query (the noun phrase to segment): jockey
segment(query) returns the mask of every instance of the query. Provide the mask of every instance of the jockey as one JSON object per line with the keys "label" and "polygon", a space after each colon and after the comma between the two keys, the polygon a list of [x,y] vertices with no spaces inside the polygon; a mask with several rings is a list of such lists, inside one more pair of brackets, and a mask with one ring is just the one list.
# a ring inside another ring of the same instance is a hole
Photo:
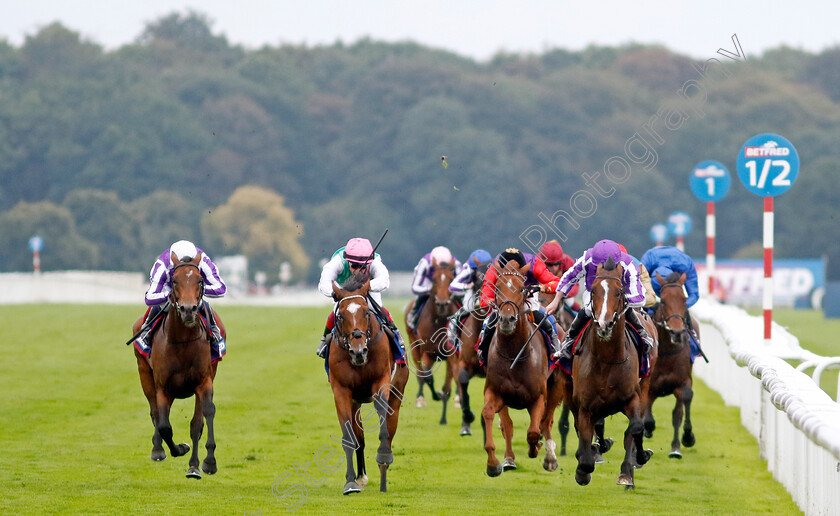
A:
{"label": "jockey", "polygon": [[452,263],[456,277],[461,270],[461,263],[453,256],[448,248],[443,246],[438,246],[422,257],[414,269],[414,273],[411,290],[417,297],[407,319],[407,323],[412,330],[416,332],[419,315],[423,306],[429,297],[432,286],[434,268],[435,264],[444,263]]}
{"label": "jockey", "polygon": [[[370,288],[367,298],[372,311],[382,323],[391,344],[392,352],[396,362],[403,366],[405,362],[405,351],[402,337],[389,312],[382,304],[381,292],[390,286],[389,271],[382,262],[379,253],[375,254],[370,241],[363,238],[351,238],[346,245],[335,251],[330,260],[323,266],[318,287],[320,292],[326,296],[333,297],[333,281],[340,285],[359,272],[368,273],[370,280]],[[323,336],[316,352],[318,356],[327,360],[335,322],[336,303],[327,320]]]}
{"label": "jockey", "polygon": [[654,342],[652,337],[648,334],[633,308],[644,306],[645,301],[644,288],[639,278],[639,271],[630,256],[622,252],[616,242],[609,240],[601,240],[585,252],[563,276],[557,288],[557,295],[547,308],[550,313],[558,306],[561,297],[566,295],[576,283],[585,280],[583,296],[584,308],[578,312],[562,344],[562,349],[556,354],[557,358],[571,360],[571,348],[581,331],[592,318],[590,299],[592,286],[596,273],[597,267],[612,258],[614,262],[623,266],[622,286],[627,300],[626,320],[636,329],[644,341],[646,354],[652,349]]}
{"label": "jockey", "polygon": [[454,315],[450,317],[447,330],[450,343],[458,349],[458,340],[463,321],[466,317],[475,307],[476,300],[475,291],[480,287],[483,280],[483,274],[479,275],[478,268],[483,265],[489,264],[492,258],[489,252],[483,249],[477,249],[470,254],[465,265],[452,281],[449,288],[450,292],[464,297],[462,305]]}
{"label": "jockey", "polygon": [[[576,260],[564,252],[560,244],[555,239],[544,243],[540,250],[540,256],[545,258],[544,259],[547,270],[559,278],[570,268],[574,265]],[[578,294],[579,286],[575,284],[570,291],[565,304],[574,312],[580,311],[580,305],[573,298]]]}
{"label": "jockey", "polygon": [[645,299],[644,308],[648,308],[654,306],[657,301],[657,295],[651,283],[651,277],[646,266],[638,259],[634,256],[629,254],[624,246],[619,243],[618,245],[620,250],[631,258],[635,266],[639,269],[640,273],[639,277],[645,292]]}
{"label": "jockey", "polygon": [[[550,363],[553,355],[559,351],[559,340],[557,335],[556,320],[552,315],[553,311],[544,311],[539,305],[538,293],[554,293],[560,278],[549,272],[542,259],[530,253],[524,253],[514,248],[508,248],[493,261],[503,268],[510,261],[515,261],[520,267],[526,264],[531,265],[526,275],[524,286],[539,286],[538,291],[533,292],[530,296],[526,296],[525,301],[532,313],[536,324],[547,330],[550,340],[547,344]],[[498,317],[497,312],[493,311],[484,321],[482,331],[476,346],[478,352],[480,363],[484,363],[490,343],[492,339]],[[485,276],[481,292],[480,307],[488,307],[495,302],[496,292],[495,284],[499,273],[495,267],[489,267]],[[544,319],[548,319],[549,325],[541,324]],[[552,363],[552,368],[557,365]]]}
{"label": "jockey", "polygon": [[[663,278],[674,272],[686,275],[685,287],[686,303],[687,309],[694,305],[699,298],[698,277],[693,261],[687,254],[672,246],[658,246],[646,251],[642,257],[642,263],[652,272],[651,277],[652,289],[658,297],[661,291],[661,286],[657,277],[657,273]],[[690,331],[692,351],[691,356],[692,361],[700,355],[699,338],[691,322],[691,317],[688,313],[687,322]],[[653,312],[652,307],[649,311]]]}
{"label": "jockey", "polygon": [[[186,240],[181,240],[174,243],[159,255],[150,272],[150,285],[145,294],[145,302],[148,307],[141,332],[134,340],[135,346],[142,355],[149,356],[152,342],[150,336],[155,321],[160,313],[168,310],[171,290],[171,273],[174,268],[173,258],[183,261],[194,258],[200,253],[201,259],[198,265],[204,284],[204,297],[218,298],[226,294],[226,286],[209,256],[191,242]],[[210,328],[211,355],[214,362],[221,360],[226,353],[226,342],[215,320],[212,309],[206,299],[202,299],[201,310],[203,316]]]}

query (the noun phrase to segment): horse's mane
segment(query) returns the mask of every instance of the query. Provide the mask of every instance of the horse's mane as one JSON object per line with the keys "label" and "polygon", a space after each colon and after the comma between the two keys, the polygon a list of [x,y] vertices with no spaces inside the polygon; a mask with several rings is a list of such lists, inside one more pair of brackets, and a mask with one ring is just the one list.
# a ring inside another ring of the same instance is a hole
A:
{"label": "horse's mane", "polygon": [[682,274],[676,271],[672,271],[674,272],[669,273],[665,279],[666,283],[676,283],[680,279],[681,275]]}
{"label": "horse's mane", "polygon": [[349,292],[353,292],[357,291],[361,288],[370,280],[370,276],[369,272],[365,271],[359,271],[352,276],[342,285],[342,289]]}
{"label": "horse's mane", "polygon": [[454,265],[449,262],[437,262],[435,266],[435,268],[452,268],[453,266]]}
{"label": "horse's mane", "polygon": [[608,271],[612,271],[616,269],[617,264],[616,263],[613,259],[611,255],[607,260],[602,266],[604,270]]}

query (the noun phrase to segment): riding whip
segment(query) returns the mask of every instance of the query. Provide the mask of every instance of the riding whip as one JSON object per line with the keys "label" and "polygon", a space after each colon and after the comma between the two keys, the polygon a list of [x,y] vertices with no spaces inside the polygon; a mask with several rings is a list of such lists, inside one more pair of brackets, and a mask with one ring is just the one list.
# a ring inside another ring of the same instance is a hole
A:
{"label": "riding whip", "polygon": [[[390,228],[386,228],[383,234],[380,238],[373,250],[367,261],[372,261],[375,257],[376,250],[377,250],[379,246],[382,242],[387,234]],[[367,268],[367,264],[365,264],[364,269],[366,269]]]}
{"label": "riding whip", "polygon": [[535,328],[517,355],[514,359],[510,367],[511,371],[516,364],[524,351],[531,339],[536,333],[539,329],[542,324],[548,319],[548,315],[545,316]]}
{"label": "riding whip", "polygon": [[167,311],[165,310],[160,310],[153,318],[145,324],[141,326],[141,329],[130,339],[124,344],[129,345],[137,339],[144,330],[155,323],[159,319],[165,315]]}

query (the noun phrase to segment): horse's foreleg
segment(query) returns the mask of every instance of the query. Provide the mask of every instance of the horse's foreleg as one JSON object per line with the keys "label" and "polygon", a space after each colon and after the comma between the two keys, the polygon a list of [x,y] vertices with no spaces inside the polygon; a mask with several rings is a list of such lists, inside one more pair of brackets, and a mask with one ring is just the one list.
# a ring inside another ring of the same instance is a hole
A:
{"label": "horse's foreleg", "polygon": [[484,406],[482,412],[482,418],[485,437],[485,450],[488,456],[486,471],[489,476],[494,477],[498,476],[502,473],[503,469],[495,454],[495,445],[493,437],[493,422],[496,414],[501,409],[503,405],[500,399],[489,389],[485,389],[485,395]]}
{"label": "horse's foreleg", "polygon": [[368,482],[368,478],[366,474],[366,468],[364,454],[365,444],[364,429],[360,425],[361,418],[360,414],[361,404],[354,400],[352,403],[352,410],[354,423],[352,427],[358,445],[356,451],[356,466],[355,479],[360,488],[364,489]]}
{"label": "horse's foreleg", "polygon": [[470,424],[475,420],[475,416],[470,408],[469,395],[468,391],[470,375],[463,363],[461,366],[458,375],[458,380],[462,412],[462,428],[460,434],[462,436],[472,435]]}
{"label": "horse's foreleg", "polygon": [[500,425],[503,437],[505,441],[505,452],[503,464],[503,470],[506,471],[516,469],[515,456],[512,445],[514,430],[512,419],[510,417],[508,407],[502,406],[499,411]]}
{"label": "horse's foreleg", "polygon": [[644,428],[642,413],[641,401],[637,395],[631,401],[625,408],[624,412],[629,421],[627,429],[624,436],[625,458],[621,465],[621,471],[617,484],[624,485],[630,488],[634,487],[634,467],[640,467],[647,463],[653,451],[645,450],[643,446]]}
{"label": "horse's foreleg", "polygon": [[[201,412],[207,426],[207,438],[205,446],[207,454],[201,465],[201,470],[210,475],[217,473],[217,466],[215,456],[216,445],[214,431],[215,405],[213,401],[213,394],[214,392],[211,378],[206,378],[199,389],[198,393],[201,401]],[[194,445],[197,447],[197,441]]]}
{"label": "horse's foreleg", "polygon": [[570,410],[568,404],[564,402],[562,407],[560,419],[558,421],[558,431],[561,437],[561,444],[560,455],[565,457],[566,453],[567,438],[569,431],[569,416]]}
{"label": "horse's foreleg", "polygon": [[535,459],[541,446],[541,425],[546,407],[546,397],[543,392],[528,409],[530,416],[530,422],[527,434],[527,441],[529,445],[529,449],[528,456]]}
{"label": "horse's foreleg", "polygon": [[194,415],[190,424],[190,432],[192,443],[192,452],[189,461],[189,468],[186,476],[189,478],[201,479],[201,474],[199,469],[198,448],[200,439],[203,432],[204,423],[204,419],[201,406],[201,398],[196,391],[195,398],[195,404]]}
{"label": "horse's foreleg", "polygon": [[682,444],[687,447],[691,447],[695,444],[696,439],[693,433],[693,429],[690,417],[690,409],[693,396],[693,392],[691,382],[691,378],[689,378],[686,385],[680,389],[681,399],[685,409],[685,417],[684,432],[682,438]]}
{"label": "horse's foreleg", "polygon": [[346,464],[345,485],[342,491],[344,495],[361,492],[361,488],[356,481],[356,475],[353,464],[353,452],[361,448],[360,443],[356,438],[353,427],[352,394],[349,389],[338,385],[338,382],[334,380],[331,384],[333,389],[335,405],[339,423],[341,427],[342,437],[341,441],[345,454]]}
{"label": "horse's foreleg", "polygon": [[578,464],[575,475],[576,482],[580,485],[587,485],[591,480],[591,474],[594,470],[595,465],[592,447],[592,440],[594,431],[592,419],[592,414],[579,408],[575,416],[575,425],[578,431],[579,443],[578,449],[576,453]]}
{"label": "horse's foreleg", "polygon": [[151,455],[151,459],[155,461],[161,461],[166,458],[166,454],[162,446],[162,440],[157,428],[157,419],[158,415],[156,397],[153,374],[147,358],[135,349],[141,386],[149,404],[150,408],[150,417],[153,423],[154,431],[152,440],[153,446]]}
{"label": "horse's foreleg", "polygon": [[170,453],[173,457],[178,457],[186,454],[190,450],[190,446],[186,443],[175,444],[173,440],[173,431],[170,423],[169,416],[173,398],[167,395],[161,388],[156,391],[157,418],[156,425],[157,431],[162,439],[169,447]]}
{"label": "horse's foreleg", "polygon": [[553,440],[551,431],[553,424],[554,413],[562,398],[561,389],[555,385],[554,388],[550,388],[547,399],[546,407],[541,424],[541,432],[546,440],[546,453],[543,464],[544,469],[548,471],[555,471],[558,467],[555,450],[557,443]]}
{"label": "horse's foreleg", "polygon": [[377,452],[376,461],[380,468],[380,492],[387,492],[387,470],[389,465],[393,463],[394,459],[393,453],[391,447],[391,439],[388,427],[389,406],[388,401],[391,393],[387,390],[383,391],[379,389],[380,397],[384,402],[375,403],[376,411],[379,418],[379,438],[380,444]]}
{"label": "horse's foreleg", "polygon": [[448,403],[451,393],[451,386],[454,374],[458,367],[457,358],[454,353],[446,358],[446,371],[443,389],[440,396],[443,404],[440,425],[447,425],[447,419],[446,415]]}

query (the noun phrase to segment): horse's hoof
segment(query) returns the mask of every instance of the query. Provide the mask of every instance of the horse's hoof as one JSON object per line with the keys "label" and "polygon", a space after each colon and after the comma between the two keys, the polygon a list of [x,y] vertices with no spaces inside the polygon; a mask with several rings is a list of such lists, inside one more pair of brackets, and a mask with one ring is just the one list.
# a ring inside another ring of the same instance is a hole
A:
{"label": "horse's hoof", "polygon": [[180,444],[176,446],[178,454],[173,454],[173,456],[178,457],[188,454],[191,449],[190,445],[186,443],[180,443]]}
{"label": "horse's hoof", "polygon": [[632,476],[623,474],[618,477],[617,485],[622,485],[627,486],[629,487],[634,486],[634,480]]}
{"label": "horse's hoof", "polygon": [[645,449],[643,453],[644,458],[643,462],[640,463],[639,466],[640,467],[644,465],[649,461],[653,454],[653,450],[651,449]]}
{"label": "horse's hoof", "polygon": [[418,396],[416,400],[416,407],[419,408],[426,407],[426,402],[424,397],[422,396]]}
{"label": "horse's hoof", "polygon": [[693,433],[684,433],[681,441],[684,447],[692,447],[696,443],[696,439]]}
{"label": "horse's hoof", "polygon": [[559,466],[559,465],[556,459],[550,461],[547,457],[543,462],[543,466],[546,471],[553,472],[557,470]]}
{"label": "horse's hoof", "polygon": [[493,477],[497,477],[502,474],[503,470],[503,466],[500,464],[495,464],[497,465],[493,466],[488,465],[486,471],[488,476]]}
{"label": "horse's hoof", "polygon": [[582,486],[585,486],[589,484],[591,480],[591,474],[578,471],[576,471],[575,475],[575,479],[578,484]]}
{"label": "horse's hoof", "polygon": [[625,491],[635,490],[635,485],[626,485],[625,487]]}
{"label": "horse's hoof", "polygon": [[368,482],[368,478],[365,474],[356,478],[356,482],[360,488],[364,489],[366,486]]}
{"label": "horse's hoof", "polygon": [[645,429],[644,433],[644,437],[648,439],[652,438],[653,434],[653,432],[646,429]]}
{"label": "horse's hoof", "polygon": [[447,421],[445,417],[442,417],[439,422],[439,423],[441,426],[445,426],[447,423]]}
{"label": "horse's hoof", "polygon": [[158,462],[162,461],[166,459],[166,455],[165,451],[161,449],[162,450],[153,450],[151,454],[151,460]]}
{"label": "horse's hoof", "polygon": [[594,463],[597,464],[603,464],[605,461],[602,454],[599,452],[594,452]]}
{"label": "horse's hoof", "polygon": [[197,467],[190,467],[186,475],[187,478],[199,479],[203,478],[202,477],[201,473]]}
{"label": "horse's hoof", "polygon": [[351,481],[346,483],[343,490],[343,495],[347,495],[361,492],[361,488],[355,481]]}
{"label": "horse's hoof", "polygon": [[506,457],[503,462],[503,471],[515,470],[518,468],[517,467],[513,458],[511,457]]}
{"label": "horse's hoof", "polygon": [[205,459],[202,463],[201,468],[203,472],[207,474],[212,475],[216,473],[218,469],[215,461],[210,463]]}
{"label": "horse's hoof", "polygon": [[376,458],[376,463],[380,465],[391,465],[394,461],[394,457],[392,451],[386,452],[378,452]]}
{"label": "horse's hoof", "polygon": [[468,410],[464,411],[463,414],[463,420],[468,424],[474,422],[475,418],[475,416],[474,412],[468,409]]}
{"label": "horse's hoof", "polygon": [[442,393],[439,391],[431,390],[431,395],[433,400],[436,401],[441,401],[442,397]]}
{"label": "horse's hoof", "polygon": [[457,394],[456,393],[453,403],[453,405],[455,409],[461,409],[460,396]]}
{"label": "horse's hoof", "polygon": [[614,443],[614,439],[606,437],[603,442],[599,441],[599,445],[600,451],[603,455],[603,453],[607,453],[612,447]]}
{"label": "horse's hoof", "polygon": [[468,423],[464,423],[460,432],[460,436],[471,436],[472,432],[469,424]]}
{"label": "horse's hoof", "polygon": [[669,454],[669,458],[682,459],[683,455],[680,449],[678,448],[674,448]]}

